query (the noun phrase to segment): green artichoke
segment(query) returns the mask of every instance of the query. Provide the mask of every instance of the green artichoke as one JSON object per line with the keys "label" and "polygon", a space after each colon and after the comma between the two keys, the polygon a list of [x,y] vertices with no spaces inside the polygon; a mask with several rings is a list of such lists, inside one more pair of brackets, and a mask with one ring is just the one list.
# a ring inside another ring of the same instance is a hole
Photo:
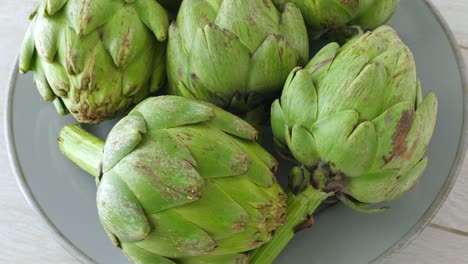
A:
{"label": "green artichoke", "polygon": [[324,33],[333,30],[338,30],[337,34],[332,34],[334,38],[344,39],[339,34],[345,34],[349,26],[358,26],[365,30],[369,30],[374,29],[381,25],[385,24],[393,15],[397,7],[400,0],[349,0],[345,1],[341,0],[272,0],[280,7],[293,2],[301,11],[308,27],[309,32],[313,38],[318,38]]}
{"label": "green artichoke", "polygon": [[131,106],[146,98],[160,87],[165,79],[165,59],[167,31],[169,23],[167,12],[156,0],[43,0],[31,17],[31,23],[24,40],[19,61],[19,68],[22,73],[32,70],[35,75],[35,82],[39,92],[45,100],[52,101],[60,114],[71,113],[79,122],[95,124],[126,110]]}
{"label": "green artichoke", "polygon": [[294,67],[305,65],[308,59],[308,38],[305,24],[298,8],[291,4],[287,4],[280,10],[276,8],[270,0],[191,0],[182,2],[176,22],[172,23],[169,29],[168,51],[167,58],[168,84],[170,93],[190,98],[208,101],[239,115],[247,113],[263,104],[269,100],[269,104],[278,95],[289,73]]}
{"label": "green artichoke", "polygon": [[255,142],[257,131],[241,119],[213,105],[203,102],[176,96],[163,96],[150,98],[139,104],[112,129],[105,143],[76,125],[67,126],[60,132],[59,145],[63,153],[81,167],[98,178],[97,205],[100,219],[113,242],[132,260],[138,263],[176,263],[185,264],[208,263],[247,263],[247,256],[241,253],[257,247],[269,240],[274,230],[285,221],[286,210],[285,203],[286,195],[276,181],[273,172],[278,164],[273,157]]}
{"label": "green artichoke", "polygon": [[319,204],[329,197],[333,196],[348,206],[360,212],[379,212],[387,208],[367,209],[369,205],[398,198],[414,186],[422,174],[428,162],[424,156],[433,133],[437,112],[437,98],[430,92],[423,101],[421,87],[417,77],[414,56],[390,27],[384,26],[354,39],[341,47],[334,42],[322,49],[310,62],[305,69],[295,69],[287,81],[280,99],[274,102],[271,113],[271,120],[274,137],[281,152],[297,161],[301,165],[293,170],[290,181],[288,204],[288,224],[280,228],[271,242],[254,253],[253,263],[271,263],[297,230],[307,225],[307,217],[312,214]]}

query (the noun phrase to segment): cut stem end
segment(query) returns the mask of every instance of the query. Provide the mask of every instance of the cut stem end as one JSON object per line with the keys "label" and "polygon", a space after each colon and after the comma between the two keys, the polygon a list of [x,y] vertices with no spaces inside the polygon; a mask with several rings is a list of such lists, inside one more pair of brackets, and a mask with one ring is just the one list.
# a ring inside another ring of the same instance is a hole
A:
{"label": "cut stem end", "polygon": [[93,135],[82,128],[78,125],[66,125],[61,131],[58,140],[59,147],[62,153],[68,158],[81,168],[90,174],[96,177],[100,176],[102,172],[102,159],[105,142],[101,139]]}

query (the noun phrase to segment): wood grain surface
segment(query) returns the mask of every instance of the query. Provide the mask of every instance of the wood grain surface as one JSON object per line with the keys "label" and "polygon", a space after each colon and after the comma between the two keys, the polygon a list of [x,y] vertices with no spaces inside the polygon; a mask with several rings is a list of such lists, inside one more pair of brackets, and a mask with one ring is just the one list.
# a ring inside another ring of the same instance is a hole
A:
{"label": "wood grain surface", "polygon": [[[79,263],[56,243],[49,234],[39,218],[28,205],[22,194],[10,169],[4,139],[4,122],[0,124],[0,146],[3,150],[0,155],[0,263],[28,264],[33,263],[53,263],[76,264]],[[390,259],[388,263],[393,264],[437,264],[441,263],[460,264],[468,263],[468,160],[465,160],[462,172],[455,187],[444,205],[430,225],[407,247],[401,252]],[[38,0],[1,0],[0,9],[0,33],[2,37],[0,43],[0,85],[4,88],[0,90],[0,114],[3,118],[5,91],[8,86],[9,76],[11,67],[18,52],[21,41],[28,24],[27,16],[33,9]],[[466,62],[468,63],[468,0],[431,0],[445,18],[455,34]]]}

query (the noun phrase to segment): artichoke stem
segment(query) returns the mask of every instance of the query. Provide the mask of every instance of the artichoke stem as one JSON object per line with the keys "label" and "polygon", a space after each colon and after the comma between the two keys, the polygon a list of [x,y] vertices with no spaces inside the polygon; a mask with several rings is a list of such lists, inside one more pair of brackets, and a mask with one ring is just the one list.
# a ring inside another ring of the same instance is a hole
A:
{"label": "artichoke stem", "polygon": [[288,194],[287,207],[287,220],[286,224],[277,229],[274,235],[270,241],[259,248],[256,249],[251,252],[251,257],[250,264],[271,264],[282,251],[294,236],[296,232],[308,227],[312,224],[310,220],[312,215],[322,202],[323,202],[329,197],[333,196],[333,193],[325,193],[310,187],[309,187],[297,195],[290,193]]}
{"label": "artichoke stem", "polygon": [[105,141],[93,135],[82,128],[78,125],[66,125],[61,131],[58,140],[59,147],[62,153],[68,158],[81,168],[90,174],[96,177],[101,176],[102,160]]}

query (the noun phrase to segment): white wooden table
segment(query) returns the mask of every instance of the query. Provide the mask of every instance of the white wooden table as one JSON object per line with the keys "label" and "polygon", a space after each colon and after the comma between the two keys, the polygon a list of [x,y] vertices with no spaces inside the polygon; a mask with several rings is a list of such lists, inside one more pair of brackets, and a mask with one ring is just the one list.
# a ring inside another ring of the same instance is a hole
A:
{"label": "white wooden table", "polygon": [[[17,185],[9,166],[4,139],[3,121],[0,126],[0,146],[2,150],[0,156],[0,263],[13,263],[17,264],[28,263],[55,263],[74,264],[79,263],[54,241],[39,219],[28,206]],[[406,264],[412,263],[437,264],[441,263],[460,264],[468,264],[468,159],[466,159],[462,174],[447,201],[430,226],[425,229],[412,244],[390,260],[390,264]],[[28,24],[27,17],[35,5],[40,0],[1,0],[0,9],[0,87],[7,87],[10,69],[18,52],[20,43]],[[468,64],[468,0],[431,0],[440,11],[455,34],[465,59]],[[3,119],[5,88],[0,90],[0,113]]]}

